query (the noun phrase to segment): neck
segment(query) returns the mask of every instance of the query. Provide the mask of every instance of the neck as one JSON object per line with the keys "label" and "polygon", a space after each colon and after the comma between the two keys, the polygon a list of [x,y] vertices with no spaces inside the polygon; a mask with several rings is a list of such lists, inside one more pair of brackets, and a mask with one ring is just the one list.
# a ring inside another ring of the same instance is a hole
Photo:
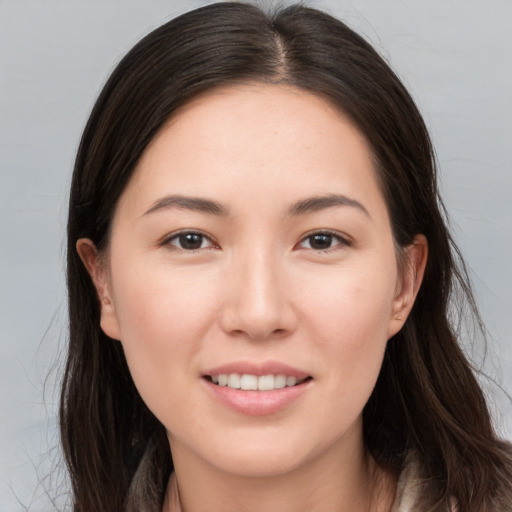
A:
{"label": "neck", "polygon": [[207,503],[209,512],[259,512],[263,509],[267,512],[390,512],[393,503],[396,486],[396,475],[378,466],[372,458],[366,454],[361,443],[358,447],[351,446],[341,458],[338,450],[332,450],[285,474],[276,474],[264,476],[245,476],[223,471],[211,466],[191,453],[185,453],[182,448],[172,451],[176,471],[170,481],[163,512],[203,512]]}

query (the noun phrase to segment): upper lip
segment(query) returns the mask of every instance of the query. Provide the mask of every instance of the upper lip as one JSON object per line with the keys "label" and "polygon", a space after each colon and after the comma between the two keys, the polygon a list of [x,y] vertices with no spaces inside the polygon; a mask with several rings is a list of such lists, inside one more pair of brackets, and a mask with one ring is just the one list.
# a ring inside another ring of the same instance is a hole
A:
{"label": "upper lip", "polygon": [[283,375],[296,377],[298,379],[304,379],[310,376],[308,373],[287,364],[276,361],[255,362],[251,361],[238,361],[220,365],[210,369],[202,373],[203,376],[210,376],[224,374],[246,374],[259,376],[270,375]]}

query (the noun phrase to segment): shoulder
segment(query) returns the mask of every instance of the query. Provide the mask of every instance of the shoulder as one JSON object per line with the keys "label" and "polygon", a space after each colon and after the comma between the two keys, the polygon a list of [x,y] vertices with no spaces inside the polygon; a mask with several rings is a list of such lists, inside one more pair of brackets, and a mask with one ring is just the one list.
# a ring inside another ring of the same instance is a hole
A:
{"label": "shoulder", "polygon": [[[391,512],[426,512],[432,510],[432,506],[439,494],[439,487],[435,481],[425,477],[421,460],[416,452],[410,452],[407,456],[398,481],[395,501]],[[500,463],[496,465],[496,476],[492,491],[485,501],[484,509],[478,509],[482,512],[512,512],[512,444],[498,440],[496,444],[497,453]],[[452,500],[450,505],[442,509],[434,508],[443,512],[461,512],[457,506],[456,501]]]}
{"label": "shoulder", "polygon": [[[423,472],[421,462],[416,452],[410,452],[407,456],[398,480],[395,501],[393,506],[391,512],[426,512],[431,509],[429,506],[437,493],[437,487],[434,481],[425,478]],[[458,512],[454,501],[445,512]]]}

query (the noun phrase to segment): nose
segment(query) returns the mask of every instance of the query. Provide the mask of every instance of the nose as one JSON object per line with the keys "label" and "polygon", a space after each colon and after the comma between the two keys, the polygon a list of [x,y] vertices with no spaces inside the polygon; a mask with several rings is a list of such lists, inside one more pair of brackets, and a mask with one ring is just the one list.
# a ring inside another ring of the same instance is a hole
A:
{"label": "nose", "polygon": [[231,266],[224,281],[225,297],[220,315],[220,323],[223,330],[231,335],[244,336],[253,340],[264,340],[269,338],[285,336],[293,331],[297,324],[297,316],[294,308],[290,289],[287,285],[283,265],[278,263],[270,254],[261,252],[256,254],[253,250],[251,255],[245,258],[241,258]]}

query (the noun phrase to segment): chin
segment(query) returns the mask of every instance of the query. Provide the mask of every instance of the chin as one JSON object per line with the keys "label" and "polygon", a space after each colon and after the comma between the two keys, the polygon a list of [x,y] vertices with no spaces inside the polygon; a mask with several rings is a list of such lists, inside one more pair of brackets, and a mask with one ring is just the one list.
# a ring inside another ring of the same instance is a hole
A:
{"label": "chin", "polygon": [[[258,432],[254,432],[249,436],[240,435],[225,442],[225,439],[219,440],[219,444],[212,442],[209,446],[208,458],[210,463],[223,472],[242,477],[251,477],[256,478],[275,477],[291,473],[306,465],[317,453],[322,451],[322,447],[308,446],[307,439],[297,437],[292,434],[272,436],[270,432]],[[207,454],[203,451],[203,457]]]}
{"label": "chin", "polygon": [[300,468],[306,462],[301,457],[297,455],[279,453],[274,449],[272,454],[265,450],[256,450],[258,453],[252,451],[243,453],[231,454],[227,457],[220,458],[215,462],[219,468],[224,471],[240,477],[257,478],[275,477],[291,473]]}

